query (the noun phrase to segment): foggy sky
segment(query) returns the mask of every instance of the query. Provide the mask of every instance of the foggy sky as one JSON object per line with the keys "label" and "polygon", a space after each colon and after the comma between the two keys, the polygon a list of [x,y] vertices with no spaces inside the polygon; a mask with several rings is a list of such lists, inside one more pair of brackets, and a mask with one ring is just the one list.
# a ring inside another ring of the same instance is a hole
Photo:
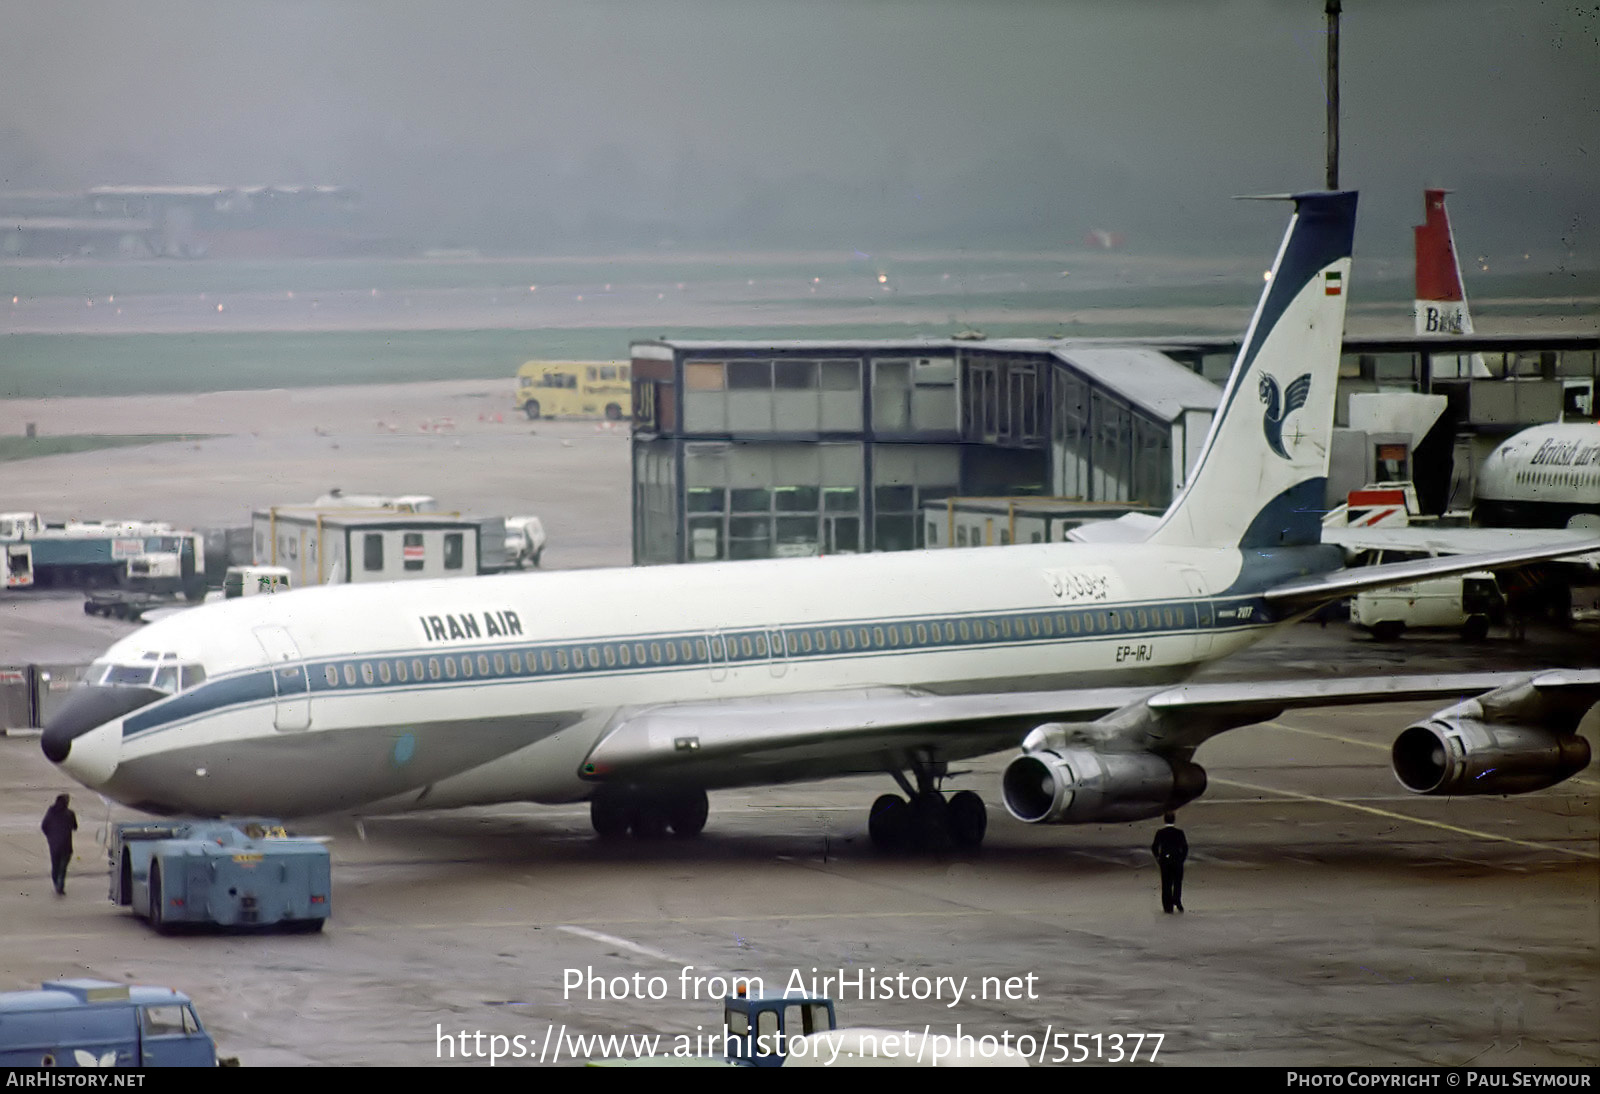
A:
{"label": "foggy sky", "polygon": [[[73,188],[104,184],[313,182],[354,186],[363,194],[363,227],[428,243],[563,250],[672,245],[689,248],[1075,247],[1088,228],[1121,230],[1138,251],[1256,252],[1273,244],[1283,221],[1229,195],[1318,188],[1323,180],[1324,52],[1322,0],[677,0],[410,2],[154,0],[50,4],[0,0],[0,189]],[[1424,185],[1447,185],[1462,251],[1526,251],[1600,265],[1600,4],[1477,0],[1343,0],[1343,184],[1364,191],[1359,251],[1406,256]]]}

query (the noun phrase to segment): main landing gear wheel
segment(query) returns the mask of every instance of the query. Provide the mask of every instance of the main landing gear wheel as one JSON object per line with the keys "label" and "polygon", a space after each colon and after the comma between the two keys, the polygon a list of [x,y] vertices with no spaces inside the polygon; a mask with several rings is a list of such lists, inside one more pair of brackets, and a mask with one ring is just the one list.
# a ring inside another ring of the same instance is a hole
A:
{"label": "main landing gear wheel", "polygon": [[667,806],[668,821],[675,836],[682,839],[698,836],[703,830],[708,818],[709,806],[707,794],[702,790],[678,791],[671,796]]}
{"label": "main landing gear wheel", "polygon": [[894,853],[920,852],[937,854],[953,850],[965,852],[975,851],[981,847],[987,829],[987,809],[980,796],[971,791],[962,791],[947,799],[940,791],[916,795],[914,802],[898,795],[885,794],[875,800],[869,815],[868,830],[873,846],[879,850]]}
{"label": "main landing gear wheel", "polygon": [[869,835],[873,845],[881,850],[900,851],[911,847],[914,818],[909,801],[896,795],[884,794],[874,801],[869,816]]}
{"label": "main landing gear wheel", "polygon": [[591,801],[591,824],[598,836],[607,840],[621,839],[627,835],[631,826],[631,818],[624,795],[603,789],[595,793]]}
{"label": "main landing gear wheel", "polygon": [[980,796],[971,790],[964,790],[955,794],[949,801],[948,819],[951,837],[955,847],[960,850],[974,850],[980,847],[986,834],[987,820],[987,809]]}
{"label": "main landing gear wheel", "polygon": [[874,801],[869,815],[868,832],[873,845],[880,850],[895,853],[914,851],[938,854],[954,850],[965,852],[974,851],[981,847],[987,829],[987,809],[980,796],[971,790],[963,790],[947,797],[939,785],[948,772],[946,763],[925,750],[907,761],[916,779],[915,787],[897,768],[888,771],[905,793],[904,797],[892,794],[882,795]]}
{"label": "main landing gear wheel", "polygon": [[706,791],[697,788],[660,790],[618,787],[602,787],[591,798],[591,824],[601,839],[618,839],[630,833],[639,839],[660,839],[670,830],[677,838],[691,838],[700,834],[708,818],[709,806]]}

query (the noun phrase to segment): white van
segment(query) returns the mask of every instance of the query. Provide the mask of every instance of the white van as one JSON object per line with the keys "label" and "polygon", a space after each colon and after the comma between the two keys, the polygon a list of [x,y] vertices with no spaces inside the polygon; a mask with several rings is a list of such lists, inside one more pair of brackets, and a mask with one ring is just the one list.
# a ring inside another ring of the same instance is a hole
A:
{"label": "white van", "polygon": [[1377,640],[1388,641],[1397,638],[1404,630],[1420,628],[1458,628],[1468,641],[1479,641],[1486,637],[1491,621],[1504,613],[1504,600],[1493,573],[1481,571],[1462,575],[1437,578],[1406,585],[1364,591],[1356,595],[1351,604],[1350,622],[1369,631]]}

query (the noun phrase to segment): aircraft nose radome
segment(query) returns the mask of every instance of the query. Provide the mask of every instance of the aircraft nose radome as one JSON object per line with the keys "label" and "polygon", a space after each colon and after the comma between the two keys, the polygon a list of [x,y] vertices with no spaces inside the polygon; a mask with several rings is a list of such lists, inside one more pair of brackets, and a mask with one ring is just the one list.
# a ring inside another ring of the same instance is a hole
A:
{"label": "aircraft nose radome", "polygon": [[41,747],[46,757],[54,763],[64,765],[76,751],[76,741],[128,713],[165,696],[163,692],[141,687],[82,687],[69,695],[45,726],[41,738]]}
{"label": "aircraft nose radome", "polygon": [[100,787],[110,780],[120,762],[121,728],[117,723],[98,727],[73,739],[67,757],[58,763],[65,772],[84,785],[93,788]]}

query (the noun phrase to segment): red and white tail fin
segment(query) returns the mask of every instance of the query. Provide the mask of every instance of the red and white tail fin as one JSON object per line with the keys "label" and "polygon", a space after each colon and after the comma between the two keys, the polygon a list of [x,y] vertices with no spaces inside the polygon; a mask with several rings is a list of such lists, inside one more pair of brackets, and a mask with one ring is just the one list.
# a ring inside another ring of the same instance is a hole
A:
{"label": "red and white tail fin", "polygon": [[[1472,335],[1473,329],[1462,282],[1459,262],[1445,204],[1446,189],[1426,189],[1425,194],[1425,223],[1414,228],[1415,256],[1415,333],[1419,335]],[[1479,353],[1454,358],[1455,377],[1487,378],[1490,374]],[[1435,356],[1433,360],[1434,376],[1438,378],[1451,376],[1452,358]]]}

